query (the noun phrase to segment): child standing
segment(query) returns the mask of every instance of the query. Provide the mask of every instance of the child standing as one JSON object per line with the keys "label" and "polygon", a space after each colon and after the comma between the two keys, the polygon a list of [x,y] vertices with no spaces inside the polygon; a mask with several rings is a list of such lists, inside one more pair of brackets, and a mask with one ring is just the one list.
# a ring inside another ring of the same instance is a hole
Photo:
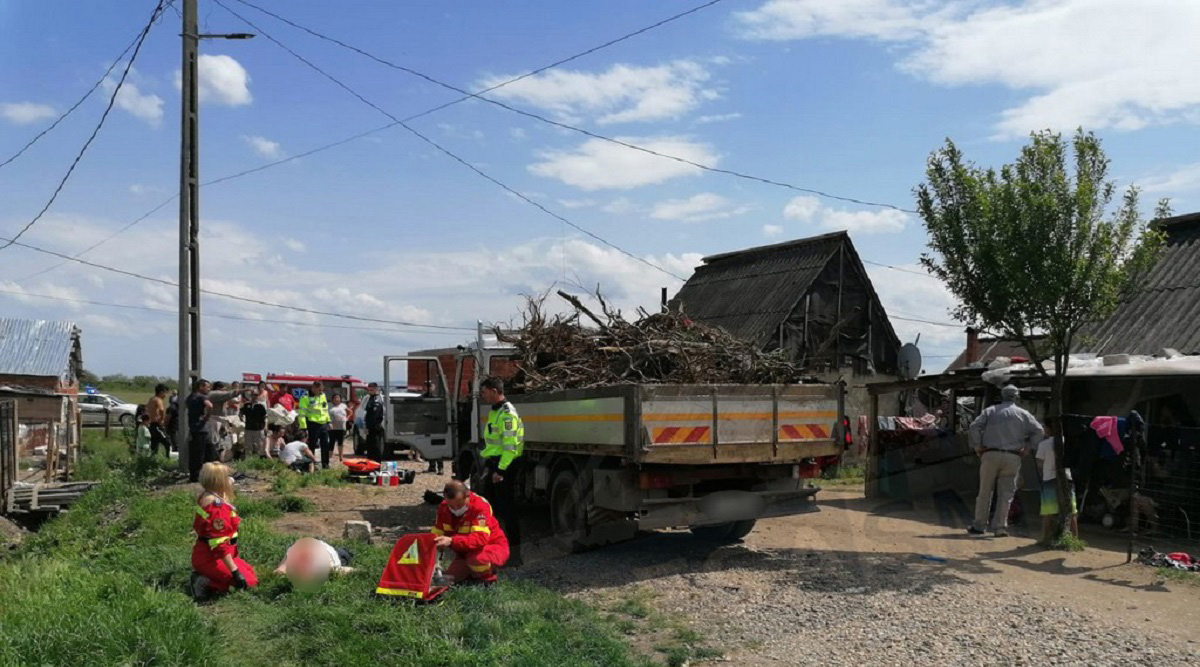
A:
{"label": "child standing", "polygon": [[138,426],[136,431],[135,448],[136,453],[140,455],[150,453],[151,447],[150,414],[143,412],[140,417]]}
{"label": "child standing", "polygon": [[[1046,438],[1039,443],[1035,455],[1042,468],[1041,497],[1041,513],[1043,520],[1043,542],[1048,545],[1053,543],[1055,538],[1054,531],[1057,525],[1058,511],[1057,486],[1056,479],[1057,475],[1054,445],[1054,434],[1059,430],[1056,420],[1048,420],[1046,426]],[[1078,538],[1078,530],[1076,501],[1070,469],[1064,468],[1065,478],[1065,486],[1068,492],[1070,505],[1069,516],[1069,527],[1072,535]]]}

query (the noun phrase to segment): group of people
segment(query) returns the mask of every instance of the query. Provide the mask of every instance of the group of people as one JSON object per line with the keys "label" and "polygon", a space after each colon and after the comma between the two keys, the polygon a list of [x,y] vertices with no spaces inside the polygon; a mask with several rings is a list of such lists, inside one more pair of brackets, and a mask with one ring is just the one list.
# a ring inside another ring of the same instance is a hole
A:
{"label": "group of people", "polygon": [[[990,529],[997,538],[1007,536],[1009,509],[1018,486],[1023,459],[1032,452],[1038,463],[1040,475],[1040,513],[1043,519],[1043,542],[1053,541],[1059,511],[1057,469],[1053,437],[1062,430],[1051,420],[1045,427],[1028,411],[1016,404],[1021,394],[1017,387],[1009,385],[1001,389],[1002,403],[987,407],[972,423],[969,430],[972,447],[980,459],[980,488],[976,503],[974,523],[968,528],[968,534],[982,536]],[[1069,509],[1069,530],[1078,537],[1077,509],[1070,471],[1064,468],[1063,488],[1067,489]]]}
{"label": "group of people", "polygon": [[[482,467],[479,494],[462,479],[453,479],[445,485],[432,530],[437,548],[450,550],[455,555],[445,574],[453,584],[468,581],[495,582],[499,568],[519,565],[520,530],[515,511],[516,488],[523,464],[524,428],[516,408],[506,399],[502,380],[490,376],[481,383],[481,398],[491,406],[484,430],[480,460]],[[193,526],[197,539],[192,552],[192,591],[197,598],[255,586],[258,581],[253,567],[238,556],[237,542],[241,520],[234,505],[234,488],[230,469],[216,459],[200,460],[194,478],[203,488],[197,499]],[[287,464],[311,470],[316,462],[310,444],[315,436],[325,442],[334,420],[326,415],[338,404],[327,405],[319,382],[298,404],[298,439],[282,446],[278,455]],[[337,572],[349,565],[350,555],[319,540],[304,538],[295,544],[276,570],[296,581],[319,579],[322,572]],[[191,450],[206,458],[214,454],[201,422],[214,410],[213,395],[224,389],[200,380],[189,398],[189,424],[197,424]],[[372,383],[363,404],[369,440],[382,441],[383,405],[378,386]],[[319,444],[325,466],[331,445]],[[269,437],[258,451],[269,457]]]}

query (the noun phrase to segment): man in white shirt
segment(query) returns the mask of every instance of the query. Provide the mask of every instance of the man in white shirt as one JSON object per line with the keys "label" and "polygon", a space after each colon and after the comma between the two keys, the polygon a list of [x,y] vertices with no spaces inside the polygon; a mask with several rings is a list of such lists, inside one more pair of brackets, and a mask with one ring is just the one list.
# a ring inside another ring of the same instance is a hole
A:
{"label": "man in white shirt", "polygon": [[[1054,542],[1059,509],[1057,497],[1056,470],[1056,460],[1053,436],[1057,428],[1056,422],[1048,420],[1046,431],[1047,437],[1038,444],[1035,456],[1042,469],[1040,513],[1043,519],[1043,544],[1050,545]],[[1070,516],[1069,521],[1071,533],[1078,538],[1078,530],[1076,501],[1070,469],[1064,468],[1065,477],[1064,484],[1070,499]]]}
{"label": "man in white shirt", "polygon": [[304,430],[298,434],[298,439],[288,443],[280,450],[279,457],[282,462],[298,472],[305,472],[310,473],[314,471],[315,457],[307,444],[308,435]]}

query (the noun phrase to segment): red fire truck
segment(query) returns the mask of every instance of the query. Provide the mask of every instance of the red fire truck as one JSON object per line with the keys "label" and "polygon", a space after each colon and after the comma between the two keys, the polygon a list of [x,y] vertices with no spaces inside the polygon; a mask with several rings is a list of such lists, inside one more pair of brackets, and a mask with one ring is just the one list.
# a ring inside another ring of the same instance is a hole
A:
{"label": "red fire truck", "polygon": [[366,393],[366,383],[355,377],[348,375],[335,376],[301,375],[286,373],[269,373],[264,376],[257,373],[243,373],[242,378],[244,383],[256,383],[264,380],[273,391],[286,390],[290,392],[298,399],[308,393],[313,382],[320,381],[324,384],[326,397],[332,397],[336,392],[348,403],[357,405]]}

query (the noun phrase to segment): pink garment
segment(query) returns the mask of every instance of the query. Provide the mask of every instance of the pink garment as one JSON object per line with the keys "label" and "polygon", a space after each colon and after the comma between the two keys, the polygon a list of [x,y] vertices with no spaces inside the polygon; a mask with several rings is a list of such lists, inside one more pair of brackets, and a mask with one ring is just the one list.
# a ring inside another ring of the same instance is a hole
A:
{"label": "pink garment", "polygon": [[1089,426],[1096,432],[1097,436],[1103,439],[1109,443],[1115,454],[1120,455],[1123,451],[1123,445],[1120,440],[1118,429],[1118,421],[1117,417],[1107,416],[1100,416],[1094,418]]}

